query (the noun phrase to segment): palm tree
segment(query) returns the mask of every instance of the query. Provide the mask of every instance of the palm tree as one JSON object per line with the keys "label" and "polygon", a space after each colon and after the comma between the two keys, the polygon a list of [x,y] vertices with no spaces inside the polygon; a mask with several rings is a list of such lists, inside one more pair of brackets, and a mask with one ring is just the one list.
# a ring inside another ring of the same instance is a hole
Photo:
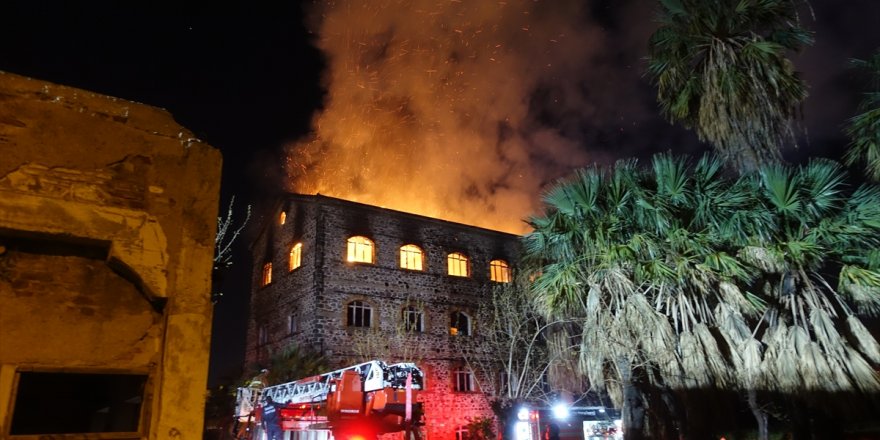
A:
{"label": "palm tree", "polygon": [[792,122],[800,103],[807,97],[806,86],[786,57],[786,51],[799,49],[812,43],[811,34],[799,26],[795,0],[660,0],[660,26],[650,38],[648,73],[658,90],[657,98],[663,114],[672,122],[680,122],[688,128],[695,129],[699,138],[712,144],[722,158],[739,170],[754,170],[761,164],[780,160],[782,147],[793,138]]}
{"label": "palm tree", "polygon": [[813,162],[801,169],[770,165],[757,173],[733,179],[721,175],[722,161],[705,157],[694,165],[665,155],[654,157],[652,170],[638,168],[634,162],[622,162],[609,171],[593,169],[578,172],[573,180],[558,185],[545,196],[548,214],[530,219],[535,231],[524,238],[526,261],[541,263],[540,275],[533,286],[535,299],[549,317],[579,317],[582,323],[581,366],[594,386],[607,388],[613,399],[622,405],[628,438],[640,438],[643,390],[649,387],[680,389],[713,387],[746,390],[880,390],[870,363],[880,363],[880,348],[855,315],[877,312],[880,300],[880,188],[867,186],[848,193],[840,166],[829,162]]}
{"label": "palm tree", "polygon": [[267,379],[269,384],[280,384],[322,373],[327,370],[328,363],[326,358],[316,351],[310,348],[292,345],[272,355],[270,359],[269,373]]}
{"label": "palm tree", "polygon": [[[640,437],[644,415],[643,392],[647,386],[704,386],[717,380],[722,385],[729,380],[724,359],[716,349],[705,363],[698,338],[711,339],[707,331],[715,303],[730,303],[737,308],[756,314],[756,308],[740,293],[717,288],[722,279],[748,279],[749,273],[724,251],[722,234],[705,232],[708,224],[742,220],[734,210],[749,199],[739,186],[726,186],[721,178],[721,161],[706,158],[690,170],[684,161],[658,155],[652,172],[638,168],[635,162],[622,162],[608,172],[595,168],[579,172],[572,181],[558,185],[545,196],[549,214],[530,219],[535,231],[524,238],[526,261],[543,263],[533,288],[536,300],[549,317],[580,317],[583,331],[579,362],[594,387],[606,388],[616,404],[622,406],[627,439]],[[722,297],[729,293],[739,297],[733,300]]]}
{"label": "palm tree", "polygon": [[880,180],[880,48],[874,55],[866,60],[853,60],[852,64],[856,67],[866,70],[871,76],[869,88],[859,106],[861,113],[850,119],[845,129],[846,134],[851,140],[850,149],[845,157],[845,161],[850,165],[860,162],[864,162],[869,176],[875,180]]}

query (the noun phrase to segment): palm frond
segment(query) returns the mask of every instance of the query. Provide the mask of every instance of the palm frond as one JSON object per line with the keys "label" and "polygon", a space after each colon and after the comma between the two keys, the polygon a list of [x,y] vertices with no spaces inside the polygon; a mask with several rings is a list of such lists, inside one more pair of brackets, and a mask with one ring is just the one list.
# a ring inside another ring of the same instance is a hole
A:
{"label": "palm frond", "polygon": [[880,364],[880,345],[874,337],[857,317],[851,315],[846,318],[847,328],[853,339],[858,350],[868,359],[876,364]]}
{"label": "palm frond", "polygon": [[880,48],[876,53],[867,60],[852,60],[852,65],[866,71],[870,76],[869,89],[864,95],[859,107],[862,113],[852,117],[847,123],[844,132],[850,139],[850,147],[844,158],[847,164],[852,165],[859,163],[864,163],[867,174],[875,180],[880,180]]}

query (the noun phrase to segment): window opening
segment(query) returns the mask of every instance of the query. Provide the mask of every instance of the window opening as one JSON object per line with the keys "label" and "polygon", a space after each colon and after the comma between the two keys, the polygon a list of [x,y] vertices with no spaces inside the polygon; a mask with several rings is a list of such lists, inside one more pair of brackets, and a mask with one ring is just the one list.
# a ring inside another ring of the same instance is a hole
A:
{"label": "window opening", "polygon": [[405,332],[423,332],[424,330],[423,312],[414,306],[408,306],[403,311],[403,319]]}
{"label": "window opening", "polygon": [[347,305],[347,325],[354,327],[371,327],[371,318],[372,310],[369,305],[361,301],[353,301]]}
{"label": "window opening", "polygon": [[347,262],[373,263],[374,259],[374,242],[367,238],[362,236],[352,236],[347,241]]}
{"label": "window opening", "polygon": [[263,265],[262,276],[262,281],[260,285],[265,286],[269,285],[272,281],[272,262],[268,262]]}
{"label": "window opening", "polygon": [[450,319],[450,334],[454,336],[460,335],[467,336],[471,335],[471,326],[470,317],[464,313],[459,311],[451,312]]}
{"label": "window opening", "polygon": [[289,256],[289,270],[292,271],[300,267],[302,262],[302,243],[297,243],[291,248]]}
{"label": "window opening", "polygon": [[510,268],[507,262],[503,260],[492,260],[490,263],[490,280],[494,282],[505,283],[509,283],[511,279],[511,273]]}
{"label": "window opening", "polygon": [[470,392],[474,391],[474,385],[473,374],[469,369],[465,368],[459,368],[454,372],[455,382],[455,391],[460,392]]}
{"label": "window opening", "polygon": [[266,345],[268,342],[268,333],[267,329],[265,325],[260,325],[258,329],[258,344],[261,345]]}
{"label": "window opening", "polygon": [[112,374],[33,372],[21,372],[13,406],[13,416],[9,433],[13,435],[32,435],[110,433],[138,433],[140,429],[140,418],[147,376],[143,374]]}
{"label": "window opening", "polygon": [[400,248],[400,267],[406,269],[419,271],[423,270],[423,252],[418,246],[412,245],[405,245]]}
{"label": "window opening", "polygon": [[452,276],[467,277],[469,276],[468,265],[468,258],[463,254],[458,252],[449,254],[447,259],[448,263],[448,274]]}

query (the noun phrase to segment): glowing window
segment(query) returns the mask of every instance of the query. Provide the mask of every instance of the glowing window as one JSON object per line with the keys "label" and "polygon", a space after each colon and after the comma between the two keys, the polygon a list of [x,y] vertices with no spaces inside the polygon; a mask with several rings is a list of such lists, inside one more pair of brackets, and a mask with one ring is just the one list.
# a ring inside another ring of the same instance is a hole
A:
{"label": "glowing window", "polygon": [[291,248],[289,256],[289,270],[292,271],[300,267],[302,262],[302,243],[297,243]]}
{"label": "glowing window", "polygon": [[405,269],[423,271],[423,252],[418,246],[412,245],[405,245],[400,248],[400,267]]}
{"label": "glowing window", "polygon": [[466,368],[458,368],[454,373],[454,390],[457,392],[471,392],[475,390],[474,384],[474,380],[472,372]]}
{"label": "glowing window", "polygon": [[403,315],[402,317],[405,331],[410,332],[424,332],[424,320],[422,311],[413,306],[408,306],[403,311]]}
{"label": "glowing window", "polygon": [[511,278],[511,273],[510,268],[507,262],[503,260],[492,260],[490,263],[490,280],[494,282],[505,283],[509,283]]}
{"label": "glowing window", "polygon": [[449,254],[447,259],[448,263],[448,274],[452,276],[467,277],[469,276],[469,269],[468,271],[469,262],[468,258],[463,254],[458,252]]}
{"label": "glowing window", "polygon": [[471,321],[469,316],[463,312],[457,311],[451,313],[450,318],[450,335],[455,336],[459,335],[466,336],[471,335]]}
{"label": "glowing window", "polygon": [[374,250],[375,250],[373,241],[363,236],[352,236],[347,241],[347,261],[350,262],[373,263],[374,259]]}
{"label": "glowing window", "polygon": [[279,224],[284,225],[286,222],[286,212],[284,212],[282,211],[279,216]]}
{"label": "glowing window", "polygon": [[263,265],[261,286],[265,286],[269,285],[272,281],[272,262],[268,262]]}
{"label": "glowing window", "polygon": [[371,327],[371,320],[372,310],[369,305],[361,301],[351,301],[347,307],[347,325],[354,327]]}

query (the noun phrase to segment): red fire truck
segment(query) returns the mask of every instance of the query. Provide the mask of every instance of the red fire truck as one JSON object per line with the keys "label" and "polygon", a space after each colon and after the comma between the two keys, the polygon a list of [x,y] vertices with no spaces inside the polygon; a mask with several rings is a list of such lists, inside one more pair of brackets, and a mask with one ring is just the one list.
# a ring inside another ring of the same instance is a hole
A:
{"label": "red fire truck", "polygon": [[239,388],[237,392],[236,413],[237,420],[236,435],[241,440],[372,440],[381,434],[404,431],[407,439],[420,440],[419,428],[422,424],[422,404],[417,401],[418,392],[423,389],[423,373],[414,363],[389,364],[375,360],[322,374],[264,388],[252,387]]}

